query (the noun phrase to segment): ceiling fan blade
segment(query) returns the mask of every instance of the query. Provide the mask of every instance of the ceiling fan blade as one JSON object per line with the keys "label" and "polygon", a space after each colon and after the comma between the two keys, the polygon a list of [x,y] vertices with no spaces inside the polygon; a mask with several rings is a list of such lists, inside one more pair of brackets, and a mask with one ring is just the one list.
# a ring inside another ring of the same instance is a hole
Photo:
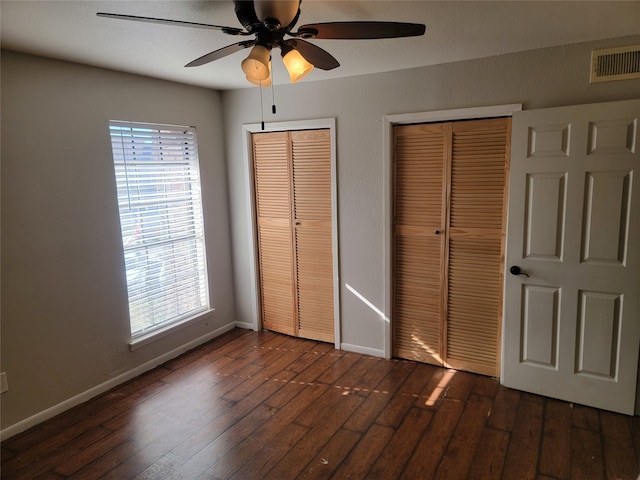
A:
{"label": "ceiling fan blade", "polygon": [[323,70],[331,70],[340,66],[339,62],[328,52],[321,48],[313,44],[301,39],[291,39],[286,42],[299,51],[302,56],[310,63],[316,67]]}
{"label": "ceiling fan blade", "polygon": [[334,22],[311,24],[301,26],[296,34],[291,35],[298,36],[321,39],[371,39],[394,38],[417,36],[423,35],[426,29],[425,25],[421,24],[397,22],[369,21],[352,21],[348,22]]}
{"label": "ceiling fan blade", "polygon": [[220,30],[227,34],[234,35],[250,35],[250,33],[238,28],[193,22],[147,17],[109,13],[99,12],[96,16],[107,18],[153,23],[169,25],[193,27],[198,28]]}
{"label": "ceiling fan blade", "polygon": [[247,48],[256,44],[256,40],[249,40],[233,44],[214,51],[202,56],[195,60],[185,65],[185,67],[191,67],[200,66],[206,64],[224,57],[237,52],[243,49]]}

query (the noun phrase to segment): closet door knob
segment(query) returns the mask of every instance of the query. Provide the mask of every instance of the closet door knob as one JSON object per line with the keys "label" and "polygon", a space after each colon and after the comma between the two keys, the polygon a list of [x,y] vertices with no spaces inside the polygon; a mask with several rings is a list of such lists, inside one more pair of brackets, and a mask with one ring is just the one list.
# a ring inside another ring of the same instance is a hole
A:
{"label": "closet door knob", "polygon": [[441,234],[441,231],[440,230],[436,230],[435,229],[434,234],[439,235]]}

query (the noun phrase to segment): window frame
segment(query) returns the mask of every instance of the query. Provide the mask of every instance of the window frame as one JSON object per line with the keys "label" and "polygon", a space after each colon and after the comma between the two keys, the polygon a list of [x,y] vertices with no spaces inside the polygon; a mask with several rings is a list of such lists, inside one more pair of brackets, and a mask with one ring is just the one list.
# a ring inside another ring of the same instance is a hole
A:
{"label": "window frame", "polygon": [[[130,335],[129,349],[134,350],[156,339],[201,320],[212,311],[205,236],[204,207],[196,131],[195,127],[189,126],[110,120],[108,125],[112,154],[125,279]],[[138,319],[149,323],[136,331],[133,315],[133,302],[140,302],[148,311]],[[132,251],[144,258],[142,267],[132,268]],[[160,321],[154,320],[155,308],[165,309],[161,313],[168,316]],[[181,273],[187,273],[188,285],[184,285],[178,279]],[[143,277],[142,281],[134,282],[132,270]],[[153,270],[149,259],[155,260],[161,270]],[[177,259],[186,260],[187,267],[178,264]],[[133,238],[136,243],[133,247],[126,243]],[[188,300],[194,301],[192,309]],[[165,290],[172,291],[168,297]],[[184,295],[188,288],[190,295]],[[177,252],[181,248],[188,251]],[[158,276],[154,281],[148,280]]]}

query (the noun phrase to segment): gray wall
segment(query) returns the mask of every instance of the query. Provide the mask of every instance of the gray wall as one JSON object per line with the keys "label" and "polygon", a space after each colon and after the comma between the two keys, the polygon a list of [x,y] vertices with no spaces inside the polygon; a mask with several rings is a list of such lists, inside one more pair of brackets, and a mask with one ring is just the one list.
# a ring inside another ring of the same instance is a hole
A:
{"label": "gray wall", "polygon": [[[384,350],[384,325],[379,315],[344,286],[349,285],[381,311],[384,306],[384,297],[383,146],[383,119],[385,115],[518,103],[523,103],[523,108],[532,109],[635,98],[640,98],[640,79],[589,85],[590,53],[593,48],[639,43],[640,36],[636,36],[593,43],[537,50],[476,60],[374,75],[282,86],[274,89],[278,115],[270,114],[271,94],[264,95],[265,121],[273,122],[335,117],[337,126],[338,198],[341,299],[342,343],[374,351]],[[223,103],[234,251],[244,252],[251,248],[245,199],[247,194],[243,168],[242,124],[260,122],[260,105],[257,88],[223,92]],[[234,255],[236,310],[238,321],[251,322],[250,278],[247,255]]]}
{"label": "gray wall", "polygon": [[[226,173],[224,157],[220,94],[215,91],[3,51],[1,76],[2,166],[2,267],[2,371],[8,374],[9,391],[2,394],[1,411],[3,429],[110,381],[118,380],[164,356],[180,353],[184,346],[202,341],[226,326],[233,326],[234,314]],[[108,125],[110,119],[196,126],[198,136],[204,204],[208,268],[214,312],[190,326],[132,352],[129,348],[128,303]]]}

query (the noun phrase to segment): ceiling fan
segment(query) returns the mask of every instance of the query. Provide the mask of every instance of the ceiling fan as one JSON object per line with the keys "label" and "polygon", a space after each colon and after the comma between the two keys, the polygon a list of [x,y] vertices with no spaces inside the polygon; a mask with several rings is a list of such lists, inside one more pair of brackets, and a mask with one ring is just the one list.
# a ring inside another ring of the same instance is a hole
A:
{"label": "ceiling fan", "polygon": [[305,76],[315,67],[324,70],[330,70],[340,66],[339,62],[327,51],[305,40],[308,39],[376,39],[418,36],[425,34],[425,25],[412,23],[373,21],[355,21],[306,24],[293,31],[299,18],[301,0],[234,0],[236,16],[244,28],[232,27],[184,21],[100,12],[96,14],[101,17],[219,30],[226,34],[240,36],[254,36],[254,38],[229,45],[204,55],[185,65],[191,67],[203,65],[250,47],[253,47],[248,57],[242,61],[242,68],[249,82],[263,86],[271,86],[271,50],[279,47],[292,84]]}

